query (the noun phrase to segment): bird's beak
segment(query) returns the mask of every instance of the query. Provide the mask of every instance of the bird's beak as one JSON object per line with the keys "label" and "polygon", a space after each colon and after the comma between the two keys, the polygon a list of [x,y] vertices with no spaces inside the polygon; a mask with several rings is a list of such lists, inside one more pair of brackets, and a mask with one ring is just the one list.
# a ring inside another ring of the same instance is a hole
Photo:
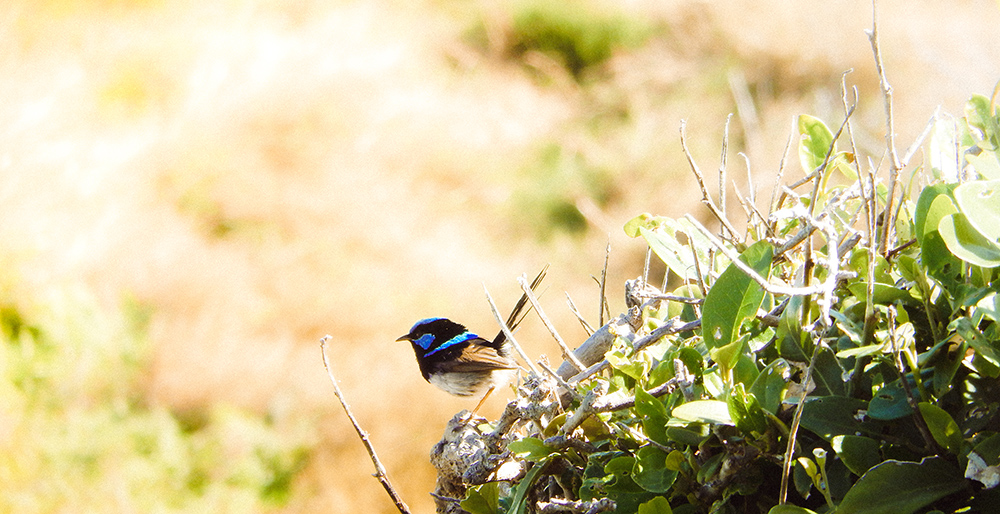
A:
{"label": "bird's beak", "polygon": [[402,336],[395,340],[398,342],[401,341],[411,341],[412,339],[410,335],[408,334],[403,336]]}

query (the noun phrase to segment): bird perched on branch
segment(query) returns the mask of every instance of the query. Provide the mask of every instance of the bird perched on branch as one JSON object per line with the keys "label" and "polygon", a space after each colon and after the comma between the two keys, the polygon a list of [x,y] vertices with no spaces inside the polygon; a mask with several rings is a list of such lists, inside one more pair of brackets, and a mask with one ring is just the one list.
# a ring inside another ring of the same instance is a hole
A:
{"label": "bird perched on branch", "polygon": [[[519,368],[511,356],[508,340],[502,330],[491,342],[471,332],[463,325],[445,318],[427,318],[416,322],[407,334],[396,340],[411,342],[422,376],[430,383],[454,395],[469,396],[486,393],[473,411],[473,416],[496,387],[508,383]],[[527,294],[523,294],[506,321],[507,326],[512,332],[530,310]],[[544,277],[549,266],[545,266],[531,283],[532,291]]]}

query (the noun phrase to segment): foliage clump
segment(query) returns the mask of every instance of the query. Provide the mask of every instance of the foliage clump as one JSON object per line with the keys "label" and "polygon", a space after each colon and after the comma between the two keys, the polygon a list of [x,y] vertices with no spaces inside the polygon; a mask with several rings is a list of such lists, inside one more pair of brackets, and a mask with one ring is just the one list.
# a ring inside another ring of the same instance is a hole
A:
{"label": "foliage clump", "polygon": [[756,211],[752,197],[743,199],[748,222],[741,235],[708,195],[698,165],[691,161],[704,195],[722,227],[715,235],[690,216],[680,220],[641,214],[624,226],[629,235],[641,238],[683,285],[665,293],[643,277],[627,285],[628,312],[597,330],[585,344],[593,356],[576,365],[565,363],[557,373],[530,376],[498,422],[474,430],[483,436],[475,445],[492,467],[454,476],[448,492],[465,491],[460,503],[440,500],[441,511],[481,514],[535,512],[766,513],[989,511],[1000,503],[1000,389],[1000,152],[1000,115],[991,99],[974,95],[963,119],[938,118],[929,126],[924,164],[902,177],[915,150],[900,156],[887,138],[888,181],[877,179],[878,166],[857,154],[850,131],[851,107],[837,132],[810,115],[799,118],[798,158],[805,176],[773,191],[769,214]]}

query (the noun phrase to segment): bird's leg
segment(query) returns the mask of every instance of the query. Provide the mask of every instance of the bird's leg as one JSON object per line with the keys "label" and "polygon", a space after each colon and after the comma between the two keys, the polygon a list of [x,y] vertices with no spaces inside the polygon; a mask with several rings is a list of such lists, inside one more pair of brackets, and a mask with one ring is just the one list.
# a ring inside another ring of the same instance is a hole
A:
{"label": "bird's leg", "polygon": [[496,386],[491,386],[484,396],[477,405],[470,415],[470,419],[475,417],[478,411],[482,406],[494,390]]}

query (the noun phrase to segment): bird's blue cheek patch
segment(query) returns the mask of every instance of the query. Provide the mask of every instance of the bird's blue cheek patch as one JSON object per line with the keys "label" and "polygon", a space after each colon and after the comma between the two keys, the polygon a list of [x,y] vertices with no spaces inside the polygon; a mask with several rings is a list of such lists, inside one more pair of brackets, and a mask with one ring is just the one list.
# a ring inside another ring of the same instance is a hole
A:
{"label": "bird's blue cheek patch", "polygon": [[[437,352],[455,345],[463,343],[470,340],[480,337],[470,332],[467,331],[458,335],[439,345],[431,351],[424,355],[426,357],[432,355]],[[433,336],[425,335],[417,340],[419,341],[429,337],[433,343]],[[429,348],[421,345],[425,349]]]}
{"label": "bird's blue cheek patch", "polygon": [[425,350],[429,349],[436,339],[434,335],[428,334],[423,334],[418,338],[412,341],[415,344]]}

